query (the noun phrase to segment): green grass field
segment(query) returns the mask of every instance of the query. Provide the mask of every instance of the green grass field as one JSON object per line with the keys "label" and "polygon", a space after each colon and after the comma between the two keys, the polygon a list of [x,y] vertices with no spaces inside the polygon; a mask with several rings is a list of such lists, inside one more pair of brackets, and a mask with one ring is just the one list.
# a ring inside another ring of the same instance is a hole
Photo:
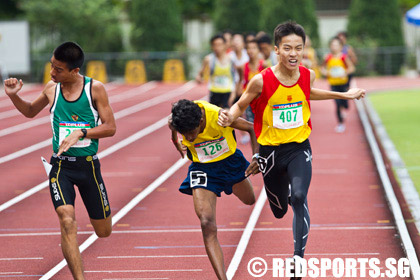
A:
{"label": "green grass field", "polygon": [[405,90],[403,91],[393,91],[371,94],[369,98],[380,117],[384,125],[389,136],[393,142],[402,158],[411,177],[419,193],[420,193],[420,90]]}

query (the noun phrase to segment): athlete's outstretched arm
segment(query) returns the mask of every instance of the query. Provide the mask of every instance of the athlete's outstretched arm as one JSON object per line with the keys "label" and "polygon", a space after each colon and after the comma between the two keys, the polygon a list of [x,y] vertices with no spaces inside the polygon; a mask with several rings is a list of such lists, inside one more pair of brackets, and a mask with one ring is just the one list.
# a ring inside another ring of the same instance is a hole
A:
{"label": "athlete's outstretched arm", "polygon": [[257,75],[253,77],[249,83],[245,92],[241,96],[239,100],[231,107],[229,111],[223,110],[219,113],[218,124],[225,127],[230,125],[240,116],[244,113],[246,109],[253,100],[259,96],[262,90],[263,84],[263,79],[261,74],[257,74]]}
{"label": "athlete's outstretched arm", "polygon": [[[258,153],[259,152],[259,148],[253,126],[253,123],[250,122],[240,117],[239,117],[229,126],[231,127],[240,130],[248,132],[250,136],[252,149],[254,155]],[[255,158],[254,156],[250,165],[247,169],[245,173],[246,176],[253,174],[257,174],[259,171],[258,165],[256,156]],[[222,111],[220,109],[219,113]]]}
{"label": "athlete's outstretched arm", "polygon": [[210,58],[208,54],[203,60],[201,69],[200,70],[195,79],[197,83],[201,83],[203,82],[203,78],[204,72],[209,66],[209,64]]}
{"label": "athlete's outstretched arm", "polygon": [[[87,130],[86,138],[95,139],[103,138],[113,136],[116,131],[116,125],[114,116],[113,111],[109,103],[108,96],[106,91],[102,83],[93,79],[92,84],[92,98],[95,105],[99,114],[101,120],[101,124],[91,129]],[[59,148],[57,155],[61,155],[62,153],[67,151],[72,146],[83,136],[83,132],[79,129],[72,132],[69,136],[64,139]]]}
{"label": "athlete's outstretched arm", "polygon": [[171,132],[171,141],[180,154],[183,159],[185,157],[184,153],[187,149],[187,147],[186,146],[182,144],[182,139],[178,139],[178,133],[172,125],[172,113],[168,118],[168,127],[170,128]]}
{"label": "athlete's outstretched arm", "polygon": [[310,70],[311,76],[311,85],[310,100],[317,100],[338,99],[359,99],[364,97],[366,92],[364,89],[356,88],[349,89],[347,92],[338,92],[326,90],[315,88],[313,87],[313,83],[315,79],[315,74],[313,70]]}
{"label": "athlete's outstretched arm", "polygon": [[43,91],[34,101],[30,102],[23,99],[18,95],[18,91],[19,92],[23,86],[22,80],[18,80],[15,78],[11,78],[4,81],[5,92],[9,97],[13,103],[16,108],[26,117],[31,118],[35,117],[40,111],[48,105],[49,101],[46,92],[56,84],[50,81],[45,87]]}

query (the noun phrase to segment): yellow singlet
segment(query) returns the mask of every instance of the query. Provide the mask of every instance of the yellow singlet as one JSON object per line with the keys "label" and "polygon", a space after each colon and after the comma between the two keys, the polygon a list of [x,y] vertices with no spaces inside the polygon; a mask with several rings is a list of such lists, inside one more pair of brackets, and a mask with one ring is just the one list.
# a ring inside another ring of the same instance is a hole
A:
{"label": "yellow singlet", "polygon": [[205,110],[206,124],[204,131],[198,135],[198,137],[192,142],[187,141],[183,135],[183,143],[188,149],[188,157],[194,162],[207,163],[220,161],[235,153],[237,145],[234,135],[233,127],[220,127],[217,123],[220,108],[205,101],[198,100],[200,101],[193,101]]}

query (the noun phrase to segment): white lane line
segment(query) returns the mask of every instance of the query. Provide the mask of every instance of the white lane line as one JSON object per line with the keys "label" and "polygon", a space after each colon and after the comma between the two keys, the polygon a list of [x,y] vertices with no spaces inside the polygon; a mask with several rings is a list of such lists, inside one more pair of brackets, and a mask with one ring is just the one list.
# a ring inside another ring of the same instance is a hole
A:
{"label": "white lane line", "polygon": [[251,214],[240,240],[234,255],[231,261],[227,271],[227,278],[230,280],[233,278],[237,270],[243,256],[247,247],[248,243],[262,210],[265,203],[267,199],[265,188],[262,188],[259,196],[255,206]]}
{"label": "white lane line", "polygon": [[123,101],[132,97],[143,94],[157,87],[157,82],[153,81],[151,81],[147,83],[142,85],[125,91],[116,95],[112,95],[109,99],[112,104]]}
{"label": "white lane line", "polygon": [[2,157],[0,157],[0,164],[7,162],[30,153],[46,147],[51,145],[52,142],[52,138],[50,138],[40,142],[33,145],[17,151]]}
{"label": "white lane line", "polygon": [[[152,81],[138,87],[133,88],[123,93],[115,95],[110,96],[109,99],[110,103],[113,104],[123,101],[137,95],[140,95],[154,88],[155,88],[157,83],[153,81]],[[13,109],[7,111],[1,112],[0,113],[0,120],[20,115],[22,114],[15,108]],[[117,86],[115,86],[111,89],[113,89]]]}
{"label": "white lane line", "polygon": [[[113,230],[112,234],[151,234],[155,233],[159,234],[164,233],[201,233],[201,229],[197,228],[198,229],[174,229],[138,230],[122,230],[124,231]],[[395,230],[395,226],[368,226],[364,227],[317,227],[311,228],[311,231],[324,230],[330,231],[334,230],[338,231],[357,230],[376,230]],[[60,235],[59,231],[55,232],[43,232],[21,233],[10,233],[0,234],[0,238],[3,237],[18,237],[41,236],[51,236]],[[258,231],[262,232],[269,231],[292,231],[292,228],[254,228],[254,231]],[[241,232],[245,230],[244,228],[219,228],[217,232]],[[83,235],[95,233],[92,231],[79,231],[77,235]]]}
{"label": "white lane line", "polygon": [[14,109],[13,109],[6,111],[0,113],[0,120],[3,119],[19,115],[21,115],[21,114],[16,108]]}
{"label": "white lane line", "polygon": [[23,274],[23,272],[0,272],[0,275],[4,275],[19,274]]}
{"label": "white lane line", "polygon": [[25,258],[0,258],[0,261],[11,261],[26,260],[41,260],[45,258],[42,257],[29,257]]}
{"label": "white lane line", "polygon": [[24,123],[16,125],[0,130],[0,137],[1,137],[15,133],[26,129],[34,127],[50,122],[50,116],[46,116],[44,117],[38,118],[34,120],[28,121]]}
{"label": "white lane line", "polygon": [[[0,137],[1,137],[15,133],[26,129],[41,125],[50,122],[50,116],[44,116],[46,117],[39,118],[16,125],[0,130]],[[149,84],[145,84],[146,88],[149,90],[156,86],[154,86]],[[144,91],[140,91],[141,94]]]}
{"label": "white lane line", "polygon": [[[194,87],[194,82],[188,82],[182,86],[169,92],[169,93],[151,99],[121,110],[113,114],[116,120],[123,117],[136,113],[153,106],[165,101],[176,96],[183,94],[188,91]],[[48,146],[51,142],[51,138],[45,140],[31,146],[2,157],[0,157],[0,164],[10,161],[27,154]],[[47,117],[49,122],[51,117]]]}
{"label": "white lane line", "polygon": [[410,167],[406,167],[405,164],[397,150],[394,144],[387,133],[386,129],[383,124],[379,116],[375,110],[368,97],[365,101],[365,103],[368,115],[372,122],[375,130],[378,136],[378,140],[381,142],[385,152],[395,170],[396,177],[397,177],[401,187],[402,192],[406,201],[409,206],[411,215],[412,215],[418,232],[420,233],[420,197],[412,180],[408,172],[408,169],[412,170],[416,170],[416,166]]}
{"label": "white lane line", "polygon": [[360,101],[356,101],[356,106],[362,123],[364,128],[365,134],[370,146],[383,187],[392,213],[404,248],[410,263],[411,274],[414,280],[420,280],[420,266],[419,261],[405,222],[399,203],[393,190],[393,188],[389,178],[387,172],[383,158],[371,126],[364,108]]}
{"label": "white lane line", "polygon": [[[94,271],[85,271],[85,273],[130,273],[149,272],[199,272],[204,271],[201,269],[163,269],[159,270],[106,270],[100,271],[102,270]],[[40,280],[45,278],[41,277]]]}
{"label": "white lane line", "polygon": [[[158,187],[163,183],[185,164],[189,160],[185,159],[180,159],[176,162],[167,170],[153,182],[137,195],[115,215],[113,216],[112,221],[113,226],[140,202],[151,193]],[[40,280],[44,280],[49,279],[61,270],[67,264],[65,258],[62,261],[44,275]],[[97,240],[98,238],[97,234],[92,234],[86,241],[81,244],[79,248],[81,253]],[[148,272],[146,271],[134,271],[137,272]],[[170,270],[161,270],[164,271],[172,271]],[[195,271],[201,271],[200,269]],[[111,270],[107,272],[112,272]]]}
{"label": "white lane line", "polygon": [[206,257],[207,259],[207,255],[150,255],[146,256],[99,256],[96,258],[101,259],[122,259],[141,258],[193,258]]}

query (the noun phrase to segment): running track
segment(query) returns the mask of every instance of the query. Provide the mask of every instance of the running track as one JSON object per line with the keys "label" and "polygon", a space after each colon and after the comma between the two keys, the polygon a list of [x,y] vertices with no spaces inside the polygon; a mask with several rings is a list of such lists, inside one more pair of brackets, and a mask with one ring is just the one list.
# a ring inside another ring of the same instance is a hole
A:
{"label": "running track", "polygon": [[[387,206],[354,104],[347,115],[347,131],[343,134],[334,133],[335,119],[333,101],[312,102],[314,132],[311,137],[313,153],[313,177],[308,199],[312,225],[306,252],[306,257],[377,257],[383,261],[388,257],[399,258],[404,257],[390,211]],[[177,188],[186,175],[187,163],[160,184],[155,184],[155,189],[116,223],[109,238],[97,240],[82,253],[85,265],[87,279],[216,279],[204,249],[198,220],[195,215],[191,197],[179,193]],[[179,160],[179,155],[172,146],[164,118],[168,115],[172,103],[180,98],[197,99],[206,95],[206,88],[192,83],[182,85],[151,83],[139,86],[107,84],[112,107],[117,117],[117,133],[114,137],[100,140],[100,152],[108,153],[112,147],[114,152],[101,157],[102,170],[114,216],[136,196],[150,189],[146,188]],[[58,264],[62,259],[58,221],[50,200],[48,188],[44,188],[0,212],[0,279],[38,279]],[[51,135],[50,122],[41,120],[49,115],[46,109],[34,120],[13,113],[13,106],[3,92],[0,96],[0,175],[0,206],[35,186],[42,184],[47,178],[40,160],[41,155],[47,158],[51,155],[51,145],[40,145],[29,153],[21,150],[38,143],[45,142]],[[291,224],[292,210],[281,220],[275,220],[265,201],[234,279],[251,279],[246,267],[249,260],[260,256],[269,262],[273,257],[290,257],[293,251]],[[224,251],[226,268],[230,265],[254,206],[244,206],[235,196],[223,196],[218,202],[219,240]],[[358,85],[367,89],[409,87],[411,82],[389,79],[358,79]],[[76,206],[80,245],[93,234],[86,212],[78,196]],[[35,85],[26,89],[22,94],[32,100],[43,87]],[[50,279],[71,279],[69,268],[65,267]],[[257,175],[252,179],[257,196],[263,186],[261,176]],[[252,157],[249,145],[239,145],[247,157]],[[133,134],[139,138],[131,144],[127,142]],[[262,279],[272,279],[269,272]],[[321,82],[316,86],[325,87],[325,83]]]}

